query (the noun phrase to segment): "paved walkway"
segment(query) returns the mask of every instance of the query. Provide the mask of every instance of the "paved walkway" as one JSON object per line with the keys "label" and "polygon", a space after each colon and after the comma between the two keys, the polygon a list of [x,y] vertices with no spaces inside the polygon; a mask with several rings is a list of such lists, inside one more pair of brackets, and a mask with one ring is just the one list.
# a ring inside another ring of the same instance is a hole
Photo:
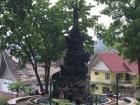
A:
{"label": "paved walkway", "polygon": [[119,105],[128,105],[128,103],[124,101],[120,100],[119,101]]}
{"label": "paved walkway", "polygon": [[21,101],[23,102],[19,102],[15,105],[28,105],[27,101]]}
{"label": "paved walkway", "polygon": [[129,105],[136,105],[137,101],[136,99],[128,97],[125,97],[125,98],[130,100],[132,102],[127,104]]}

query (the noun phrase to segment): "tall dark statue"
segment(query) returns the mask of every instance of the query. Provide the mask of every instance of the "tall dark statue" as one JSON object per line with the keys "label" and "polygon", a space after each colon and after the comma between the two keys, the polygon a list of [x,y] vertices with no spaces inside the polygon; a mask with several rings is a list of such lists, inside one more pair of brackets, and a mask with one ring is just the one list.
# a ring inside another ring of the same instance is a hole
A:
{"label": "tall dark statue", "polygon": [[65,98],[69,99],[76,102],[77,98],[81,98],[81,100],[85,100],[86,95],[87,97],[88,91],[88,72],[87,63],[89,60],[89,54],[84,51],[84,45],[83,47],[84,40],[84,36],[81,35],[78,25],[78,8],[75,4],[73,7],[73,18],[74,24],[73,22],[73,27],[70,32],[69,36],[66,37],[66,51],[64,59],[64,65],[61,66],[61,72],[58,73],[53,76],[54,84],[54,96],[59,96],[59,91],[63,90],[64,92]]}
{"label": "tall dark statue", "polygon": [[73,16],[74,20],[73,18],[74,22],[72,23],[74,23],[73,27],[78,27],[78,9],[76,4],[74,4],[73,7]]}

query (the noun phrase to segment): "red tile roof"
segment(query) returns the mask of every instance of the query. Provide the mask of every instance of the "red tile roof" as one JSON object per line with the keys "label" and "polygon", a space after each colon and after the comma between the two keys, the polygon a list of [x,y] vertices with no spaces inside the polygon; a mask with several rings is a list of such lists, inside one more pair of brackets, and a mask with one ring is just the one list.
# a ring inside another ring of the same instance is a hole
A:
{"label": "red tile roof", "polygon": [[116,73],[129,72],[137,73],[138,72],[138,68],[136,63],[130,63],[132,64],[128,63],[128,60],[126,60],[121,56],[120,56],[116,53],[102,53],[100,54],[99,55],[100,59],[102,60],[111,71]]}
{"label": "red tile roof", "polygon": [[138,72],[138,66],[136,62],[132,63],[129,63],[128,60],[125,60],[125,64],[133,74],[137,74]]}

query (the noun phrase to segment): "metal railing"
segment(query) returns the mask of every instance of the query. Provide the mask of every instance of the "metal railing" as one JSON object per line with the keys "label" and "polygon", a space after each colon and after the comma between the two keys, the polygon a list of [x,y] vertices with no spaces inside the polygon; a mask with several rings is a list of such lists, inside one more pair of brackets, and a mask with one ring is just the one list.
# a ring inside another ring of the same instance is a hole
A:
{"label": "metal railing", "polygon": [[90,82],[95,83],[100,83],[111,84],[111,80],[109,80],[101,78],[97,78],[93,81]]}

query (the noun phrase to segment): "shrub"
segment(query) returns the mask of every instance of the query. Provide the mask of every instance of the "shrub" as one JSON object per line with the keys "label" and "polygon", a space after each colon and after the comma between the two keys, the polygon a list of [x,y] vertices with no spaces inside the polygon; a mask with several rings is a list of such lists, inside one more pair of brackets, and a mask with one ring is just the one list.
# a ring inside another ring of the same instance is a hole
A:
{"label": "shrub", "polygon": [[0,96],[0,105],[8,105],[7,102],[9,98],[7,97]]}
{"label": "shrub", "polygon": [[70,103],[70,101],[66,99],[55,99],[55,97],[52,101],[52,102],[57,104],[58,105],[71,105],[73,103]]}

